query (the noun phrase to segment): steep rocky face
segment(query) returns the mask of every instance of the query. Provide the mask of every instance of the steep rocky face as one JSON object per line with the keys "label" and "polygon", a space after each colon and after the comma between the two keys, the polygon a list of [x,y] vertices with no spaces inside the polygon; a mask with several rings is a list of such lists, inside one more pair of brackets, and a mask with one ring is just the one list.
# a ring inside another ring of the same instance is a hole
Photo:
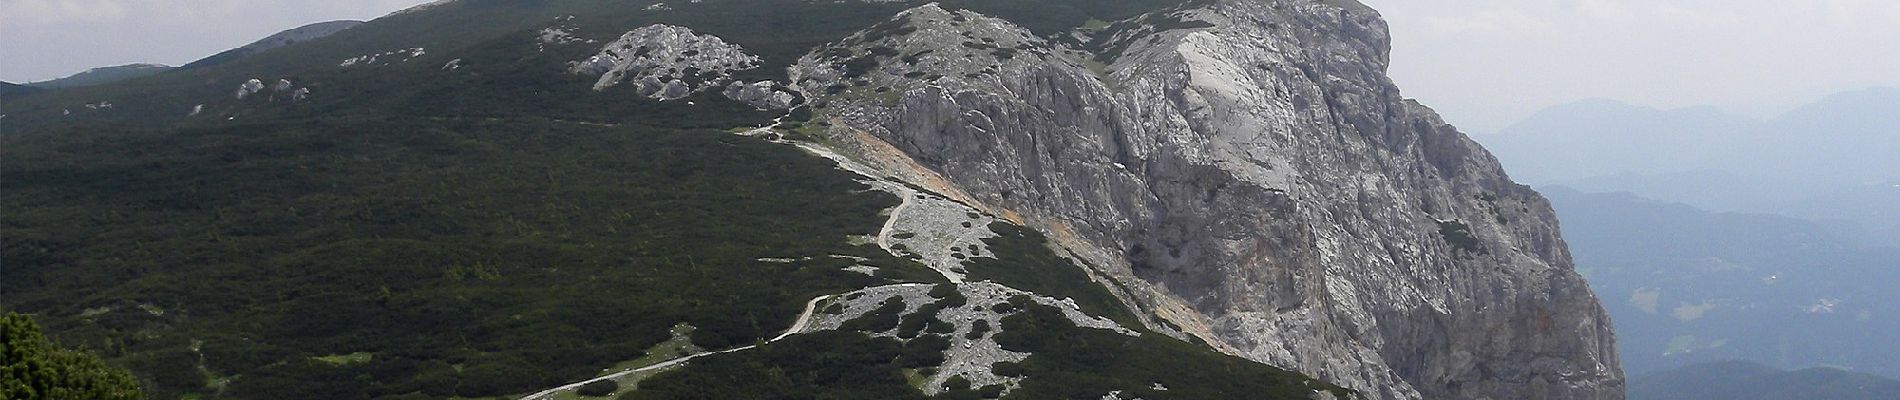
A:
{"label": "steep rocky face", "polygon": [[1618,399],[1624,388],[1608,319],[1572,265],[1548,203],[1534,191],[1510,181],[1492,156],[1425,107],[1403,98],[1386,76],[1388,36],[1377,13],[1349,1],[1205,1],[1051,39],[1036,36],[1004,20],[928,5],[805,57],[792,76],[831,124],[828,143],[889,173],[1000,215],[1042,228],[1134,304],[1156,317],[1150,324],[1206,339],[1227,352],[1313,374],[1375,398]]}

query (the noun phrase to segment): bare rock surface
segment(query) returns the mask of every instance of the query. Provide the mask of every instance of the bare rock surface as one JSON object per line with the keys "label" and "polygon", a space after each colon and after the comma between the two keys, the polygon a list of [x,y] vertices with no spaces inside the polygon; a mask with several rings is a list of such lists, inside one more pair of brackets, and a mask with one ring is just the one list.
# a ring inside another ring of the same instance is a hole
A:
{"label": "bare rock surface", "polygon": [[963,282],[966,274],[962,265],[968,258],[983,256],[984,240],[997,236],[988,226],[997,219],[979,213],[974,209],[937,194],[920,191],[910,187],[887,181],[873,182],[874,187],[904,197],[904,202],[892,212],[892,216],[878,238],[880,246],[900,257],[912,258],[939,272],[954,282]]}
{"label": "bare rock surface", "polygon": [[[596,54],[587,59],[569,63],[569,73],[600,77],[592,87],[600,92],[624,84],[631,86],[636,95],[661,100],[676,100],[709,90],[759,109],[789,109],[801,103],[802,99],[778,81],[764,80],[749,83],[732,77],[734,72],[759,68],[762,60],[739,46],[712,35],[700,34],[681,26],[658,24],[636,29],[607,44]],[[574,35],[576,28],[566,25],[572,18],[566,17],[538,33],[539,46],[591,43]]]}
{"label": "bare rock surface", "polygon": [[345,59],[339,62],[338,66],[342,68],[377,66],[385,66],[409,61],[427,54],[426,48],[416,47],[410,48],[393,50],[372,54],[362,55]]}
{"label": "bare rock surface", "polygon": [[1404,98],[1385,75],[1390,41],[1379,14],[1352,1],[1224,0],[1195,3],[1068,35],[1072,40],[1045,39],[1000,19],[928,4],[807,56],[791,71],[793,80],[830,123],[826,144],[875,169],[1002,218],[1036,227],[1126,289],[1119,294],[1145,313],[1151,329],[1201,337],[1223,351],[1310,374],[1378,399],[1621,399],[1624,386],[1608,318],[1573,266],[1548,203],[1533,190],[1513,183],[1490,154],[1420,104]]}
{"label": "bare rock surface", "polygon": [[[995,341],[995,334],[1002,330],[1002,319],[1021,309],[997,306],[1020,296],[1036,303],[1057,308],[1078,327],[1107,330],[1131,336],[1139,334],[1107,319],[1086,315],[1072,300],[1051,298],[989,282],[955,284],[958,291],[967,301],[962,305],[939,309],[936,318],[955,326],[955,331],[942,334],[951,341],[945,353],[945,362],[936,368],[936,373],[925,378],[923,387],[927,394],[936,395],[947,380],[960,376],[970,381],[974,387],[1004,385],[1007,391],[1020,387],[1021,377],[1002,377],[993,373],[993,366],[1000,362],[1022,362],[1032,354],[1005,350]],[[870,312],[893,301],[905,303],[904,316],[920,313],[924,306],[940,300],[930,295],[933,285],[905,284],[870,288],[833,297],[824,307],[837,306],[838,314],[824,313],[814,314],[808,331],[839,329],[844,323],[864,316]],[[870,332],[875,336],[904,340],[894,330],[883,332]],[[972,334],[980,323],[988,328],[986,333]]]}
{"label": "bare rock surface", "polygon": [[656,24],[629,31],[617,40],[610,42],[595,56],[571,64],[571,73],[601,76],[594,86],[595,90],[604,90],[624,83],[633,85],[639,95],[664,100],[676,99],[714,86],[735,71],[759,68],[760,58],[748,53],[741,47],[710,35],[701,35],[687,28],[673,25]]}
{"label": "bare rock surface", "polygon": [[797,96],[790,92],[781,88],[778,82],[768,80],[755,82],[750,84],[735,80],[728,84],[722,94],[731,99],[746,103],[760,109],[788,109],[797,104],[798,100]]}

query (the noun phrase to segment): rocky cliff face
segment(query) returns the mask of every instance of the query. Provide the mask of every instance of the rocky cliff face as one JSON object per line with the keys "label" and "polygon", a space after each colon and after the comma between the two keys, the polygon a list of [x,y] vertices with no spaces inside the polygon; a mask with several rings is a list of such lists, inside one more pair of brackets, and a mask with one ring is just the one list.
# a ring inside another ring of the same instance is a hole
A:
{"label": "rocky cliff face", "polygon": [[1619,399],[1624,390],[1609,321],[1572,264],[1546,200],[1508,178],[1492,156],[1423,106],[1405,99],[1386,76],[1388,35],[1377,13],[1348,0],[1206,0],[1103,26],[1041,38],[1007,21],[929,4],[801,59],[792,77],[830,128],[826,143],[895,176],[1048,232],[1129,302],[1147,312],[1154,328],[1199,337],[1230,353],[1308,373],[1382,399]]}

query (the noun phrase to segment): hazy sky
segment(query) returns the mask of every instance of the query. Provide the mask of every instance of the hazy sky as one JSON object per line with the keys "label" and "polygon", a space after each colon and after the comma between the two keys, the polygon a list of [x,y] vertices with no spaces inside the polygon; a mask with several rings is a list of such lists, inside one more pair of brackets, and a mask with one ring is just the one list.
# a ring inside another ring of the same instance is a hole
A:
{"label": "hazy sky", "polygon": [[310,23],[342,19],[366,20],[427,1],[421,0],[0,0],[0,79],[9,82],[39,81],[66,76],[89,68],[134,63],[157,63],[175,66],[258,40],[270,34]]}
{"label": "hazy sky", "polygon": [[[1900,0],[1362,0],[1380,10],[1392,23],[1395,41],[1393,74],[1407,95],[1423,100],[1469,131],[1493,131],[1547,106],[1588,98],[1607,98],[1662,108],[1709,104],[1760,116],[1837,91],[1874,86],[1900,86]],[[0,0],[0,80],[16,82],[56,78],[91,67],[143,62],[178,65],[305,23],[339,19],[367,19],[425,1],[421,0]]]}
{"label": "hazy sky", "polygon": [[1764,117],[1834,92],[1877,86],[1900,86],[1900,0],[1361,0],[1381,10],[1392,26],[1394,42],[1392,74],[1407,96],[1418,98],[1468,130],[1494,131],[1544,107],[1587,98],[1606,98],[1647,106],[1666,108],[1711,104],[1746,115]]}

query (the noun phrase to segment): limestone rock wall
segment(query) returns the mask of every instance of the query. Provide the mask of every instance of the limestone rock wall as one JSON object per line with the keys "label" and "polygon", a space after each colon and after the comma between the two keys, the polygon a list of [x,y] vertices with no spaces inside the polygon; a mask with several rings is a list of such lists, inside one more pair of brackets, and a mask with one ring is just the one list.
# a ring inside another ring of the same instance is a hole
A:
{"label": "limestone rock wall", "polygon": [[1347,1],[1229,0],[1199,2],[1059,38],[1041,38],[1000,19],[928,5],[804,58],[792,78],[833,125],[830,141],[892,174],[1043,230],[1107,277],[1129,288],[1119,294],[1154,317],[1150,327],[1205,338],[1227,352],[1312,374],[1380,399],[1620,399],[1624,388],[1609,321],[1573,266],[1548,203],[1532,190],[1512,182],[1491,155],[1424,106],[1405,99],[1385,75],[1389,37],[1377,12]]}

